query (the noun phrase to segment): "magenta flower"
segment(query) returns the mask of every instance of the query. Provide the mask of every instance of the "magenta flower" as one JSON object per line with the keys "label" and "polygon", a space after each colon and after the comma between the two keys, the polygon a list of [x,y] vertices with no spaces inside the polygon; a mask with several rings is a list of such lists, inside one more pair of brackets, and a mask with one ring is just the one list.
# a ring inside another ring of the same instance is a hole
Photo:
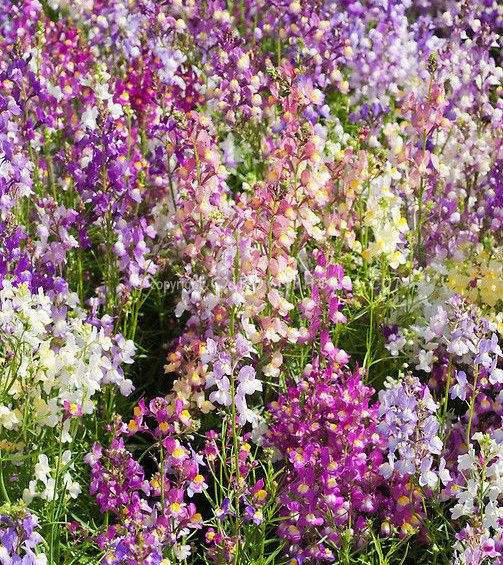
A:
{"label": "magenta flower", "polygon": [[63,417],[64,421],[65,420],[72,417],[78,417],[82,416],[82,408],[79,404],[73,403],[69,403],[68,401],[64,401],[65,414]]}

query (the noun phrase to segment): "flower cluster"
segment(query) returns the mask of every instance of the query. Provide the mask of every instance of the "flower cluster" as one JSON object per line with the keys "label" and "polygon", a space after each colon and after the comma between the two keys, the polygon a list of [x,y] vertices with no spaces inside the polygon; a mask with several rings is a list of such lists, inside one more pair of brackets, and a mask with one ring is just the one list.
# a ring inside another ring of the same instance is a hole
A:
{"label": "flower cluster", "polygon": [[[185,447],[175,435],[189,432],[193,424],[190,414],[179,405],[174,414],[164,399],[156,397],[147,407],[143,401],[134,409],[134,418],[127,424],[118,419],[114,425],[114,438],[106,449],[96,443],[84,459],[91,467],[91,482],[90,493],[94,495],[102,513],[111,512],[115,517],[115,523],[99,536],[98,543],[104,551],[103,563],[132,563],[140,561],[155,564],[161,563],[166,553],[182,560],[191,553],[190,545],[184,543],[191,530],[200,529],[202,519],[193,502],[187,502],[196,494],[201,493],[208,487],[200,467],[205,465],[202,455],[196,454],[190,446]],[[144,467],[125,446],[124,436],[130,437],[141,432],[149,434],[155,441],[156,452],[150,450],[149,459],[155,470],[148,478]]]}
{"label": "flower cluster", "polygon": [[[80,413],[91,414],[95,408],[93,397],[100,388],[108,384],[115,385],[126,396],[133,388],[131,381],[125,378],[122,367],[123,363],[131,363],[135,348],[131,341],[127,341],[120,335],[110,335],[105,326],[98,328],[85,321],[85,314],[77,305],[77,296],[68,294],[63,300],[44,293],[41,288],[37,293],[30,291],[26,283],[16,287],[5,278],[0,294],[1,313],[0,317],[2,362],[5,384],[3,388],[0,425],[8,430],[18,430],[22,421],[29,415],[35,431],[40,431],[43,426],[55,427],[64,419],[65,403],[79,407]],[[62,425],[63,441],[72,441],[68,433],[70,421],[66,418]]]}
{"label": "flower cluster", "polygon": [[503,516],[501,476],[503,462],[501,438],[496,439],[486,434],[477,433],[473,436],[474,446],[470,445],[467,453],[459,456],[457,465],[458,479],[452,489],[455,493],[456,503],[451,511],[453,520],[468,519],[468,524],[457,534],[455,563],[464,565],[487,562],[487,558],[501,557],[503,548]]}
{"label": "flower cluster", "polygon": [[41,549],[43,539],[38,530],[40,528],[38,518],[21,506],[10,507],[7,505],[0,508],[0,560],[4,563],[8,563],[13,565],[22,564],[45,565],[48,563],[46,555]]}
{"label": "flower cluster", "polygon": [[445,460],[441,457],[437,470],[434,459],[441,454],[443,445],[439,435],[439,422],[436,414],[439,408],[433,399],[427,385],[422,385],[416,377],[409,376],[379,393],[379,400],[380,404],[378,414],[382,419],[377,428],[387,442],[388,460],[380,466],[379,471],[385,478],[389,478],[395,473],[402,477],[418,476],[418,485],[433,489],[437,487],[439,478],[444,485],[450,481],[449,471],[445,468]]}
{"label": "flower cluster", "polygon": [[315,0],[167,1],[145,0],[26,0],[3,3],[0,13],[0,494],[0,561],[8,563],[136,563],[207,562],[266,563],[376,562],[499,563],[502,554],[500,451],[503,410],[502,187],[503,72],[499,59],[503,6],[493,0]]}
{"label": "flower cluster", "polygon": [[200,359],[205,365],[211,363],[212,370],[207,373],[206,380],[206,387],[217,387],[209,396],[209,400],[214,403],[228,407],[233,404],[238,414],[238,421],[242,426],[247,422],[254,422],[255,418],[253,411],[248,408],[246,397],[262,390],[262,382],[256,378],[256,371],[252,365],[243,365],[238,369],[239,360],[249,357],[253,350],[250,343],[242,336],[237,336],[234,344],[231,345],[231,352],[227,353],[219,348],[219,344],[209,337],[204,351]]}
{"label": "flower cluster", "polygon": [[390,490],[385,488],[380,473],[383,463],[386,441],[378,426],[378,406],[369,404],[373,390],[363,384],[362,379],[364,372],[360,369],[353,374],[346,368],[330,363],[325,369],[317,362],[306,367],[299,383],[293,385],[270,406],[272,420],[267,439],[285,460],[286,469],[281,498],[283,519],[278,530],[279,535],[288,539],[291,554],[314,560],[334,562],[336,558],[333,550],[345,542],[343,530],[348,526],[352,536],[362,543],[368,534],[368,520],[377,514],[385,527],[393,517],[394,500]]}

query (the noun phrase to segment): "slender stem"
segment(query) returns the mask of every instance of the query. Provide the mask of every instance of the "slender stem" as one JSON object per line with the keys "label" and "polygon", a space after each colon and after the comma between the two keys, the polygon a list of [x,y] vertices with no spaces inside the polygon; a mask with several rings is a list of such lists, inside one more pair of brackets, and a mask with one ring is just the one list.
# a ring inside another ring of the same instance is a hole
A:
{"label": "slender stem", "polygon": [[3,473],[3,463],[2,454],[0,451],[0,489],[2,494],[4,498],[7,503],[10,503],[10,499],[5,485]]}
{"label": "slender stem", "polygon": [[468,446],[470,442],[471,436],[471,429],[474,412],[475,401],[478,394],[477,385],[478,387],[478,365],[476,365],[474,369],[474,381],[472,387],[473,388],[472,395],[470,400],[469,413],[469,419],[467,427],[466,438],[466,445]]}
{"label": "slender stem", "polygon": [[56,531],[58,524],[56,513],[56,501],[61,494],[59,491],[59,484],[62,455],[62,444],[63,422],[61,420],[59,437],[58,454],[54,483],[53,498],[51,502],[50,521],[51,526],[50,537],[50,546],[49,559],[50,563],[58,563],[55,559],[56,555],[54,544],[55,544]]}

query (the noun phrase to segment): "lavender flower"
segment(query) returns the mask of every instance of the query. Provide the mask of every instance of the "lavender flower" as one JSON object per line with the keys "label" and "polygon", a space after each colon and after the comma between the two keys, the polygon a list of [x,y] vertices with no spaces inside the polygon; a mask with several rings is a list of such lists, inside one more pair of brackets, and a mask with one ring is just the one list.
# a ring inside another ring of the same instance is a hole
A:
{"label": "lavender flower", "polygon": [[0,562],[15,565],[46,565],[48,562],[45,554],[42,550],[42,536],[38,533],[39,525],[38,518],[22,507],[17,506],[11,507],[5,506],[0,509]]}
{"label": "lavender flower", "polygon": [[409,376],[404,378],[402,382],[394,383],[386,390],[380,391],[379,396],[380,404],[378,414],[384,419],[378,426],[378,430],[386,438],[389,452],[388,461],[380,466],[380,472],[385,478],[389,478],[395,473],[402,477],[417,475],[419,484],[431,488],[437,487],[439,478],[444,485],[450,481],[449,473],[445,467],[445,461],[440,456],[440,467],[436,469],[434,463],[435,457],[441,454],[443,445],[438,435],[439,429],[439,423],[437,417],[438,406],[434,401],[427,386],[421,384],[417,378]]}

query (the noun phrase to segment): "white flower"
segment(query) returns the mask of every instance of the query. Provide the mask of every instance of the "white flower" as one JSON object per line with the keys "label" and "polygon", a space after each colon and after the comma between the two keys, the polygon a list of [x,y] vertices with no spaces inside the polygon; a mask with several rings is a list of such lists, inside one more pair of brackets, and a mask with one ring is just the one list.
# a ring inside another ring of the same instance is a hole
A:
{"label": "white flower", "polygon": [[191,550],[190,545],[185,545],[175,544],[173,547],[173,552],[176,558],[180,560],[184,560],[188,558],[191,554]]}
{"label": "white flower", "polygon": [[418,370],[421,370],[428,373],[431,372],[432,365],[434,356],[433,351],[421,350],[418,355],[419,363],[414,367]]}
{"label": "white flower", "polygon": [[28,505],[30,504],[37,493],[37,491],[36,487],[37,481],[33,480],[28,483],[30,484],[29,485],[27,489],[26,487],[23,492],[23,501]]}
{"label": "white flower", "polygon": [[492,384],[503,383],[503,370],[499,368],[495,368],[490,374],[489,379],[490,383]]}
{"label": "white flower", "polygon": [[388,337],[388,342],[385,346],[390,352],[392,356],[397,356],[398,354],[403,348],[406,344],[406,338],[402,334],[398,333],[397,335],[393,334]]}
{"label": "white flower", "polygon": [[263,438],[267,433],[269,428],[264,418],[259,414],[255,412],[255,417],[252,423],[252,431],[250,435],[250,438],[256,445],[261,446],[263,443]]}
{"label": "white flower", "polygon": [[96,84],[93,89],[97,98],[100,100],[107,100],[111,99],[112,95],[111,94],[108,90],[108,85],[103,83],[104,84]]}
{"label": "white flower", "polygon": [[452,518],[456,519],[462,516],[470,516],[477,515],[481,518],[483,526],[489,533],[489,529],[500,532],[499,522],[503,517],[503,508],[499,502],[503,493],[503,482],[500,477],[503,470],[503,444],[497,443],[493,436],[476,432],[471,440],[478,443],[480,448],[480,456],[475,454],[475,448],[470,444],[468,454],[458,456],[458,471],[469,471],[469,475],[464,486],[460,487],[456,494],[457,503],[452,510]]}
{"label": "white flower", "polygon": [[47,482],[47,477],[50,475],[51,469],[49,465],[47,456],[44,454],[40,454],[38,457],[38,461],[36,465],[35,464],[35,469],[34,473],[36,478],[46,484]]}
{"label": "white flower", "polygon": [[108,102],[108,109],[111,115],[114,120],[118,119],[119,117],[123,115],[123,110],[121,105],[116,103],[115,103],[110,99]]}
{"label": "white flower", "polygon": [[469,453],[458,456],[458,470],[463,471],[470,470],[476,461],[476,457],[472,447],[471,446]]}
{"label": "white flower", "polygon": [[81,489],[80,484],[72,480],[70,473],[65,473],[63,481],[67,492],[70,497],[74,499],[78,498],[79,494],[81,493]]}
{"label": "white flower", "polygon": [[45,483],[46,488],[39,494],[42,499],[50,502],[54,500],[56,497],[56,485],[55,480],[51,477],[50,476]]}
{"label": "white flower", "polygon": [[465,505],[460,504],[456,504],[451,510],[451,515],[454,520],[456,520],[463,516],[471,516],[473,512],[474,509],[473,504]]}
{"label": "white flower", "polygon": [[422,486],[427,486],[433,490],[436,486],[438,481],[437,476],[434,471],[428,470],[421,474],[419,478],[419,484]]}
{"label": "white flower", "polygon": [[5,428],[11,430],[19,424],[19,419],[14,411],[4,405],[0,405],[0,426]]}
{"label": "white flower", "polygon": [[503,507],[498,505],[498,503],[493,501],[489,501],[486,505],[484,510],[483,517],[483,526],[486,528],[492,528],[497,531],[500,529],[499,524],[500,518],[503,518]]}
{"label": "white flower", "polygon": [[98,108],[96,107],[90,107],[82,114],[82,125],[94,131],[97,127]]}
{"label": "white flower", "polygon": [[461,357],[470,351],[464,339],[458,338],[450,343],[447,347],[447,351]]}
{"label": "white flower", "polygon": [[48,94],[52,96],[59,102],[60,102],[63,97],[63,94],[61,89],[59,85],[53,86],[55,85],[49,84],[47,88],[47,90]]}
{"label": "white flower", "polygon": [[401,265],[405,264],[407,261],[406,255],[400,251],[396,251],[388,258],[390,267],[394,269],[396,269]]}
{"label": "white flower", "polygon": [[449,470],[446,467],[446,462],[443,456],[440,460],[439,471],[439,477],[441,481],[444,486],[450,483],[452,480]]}

